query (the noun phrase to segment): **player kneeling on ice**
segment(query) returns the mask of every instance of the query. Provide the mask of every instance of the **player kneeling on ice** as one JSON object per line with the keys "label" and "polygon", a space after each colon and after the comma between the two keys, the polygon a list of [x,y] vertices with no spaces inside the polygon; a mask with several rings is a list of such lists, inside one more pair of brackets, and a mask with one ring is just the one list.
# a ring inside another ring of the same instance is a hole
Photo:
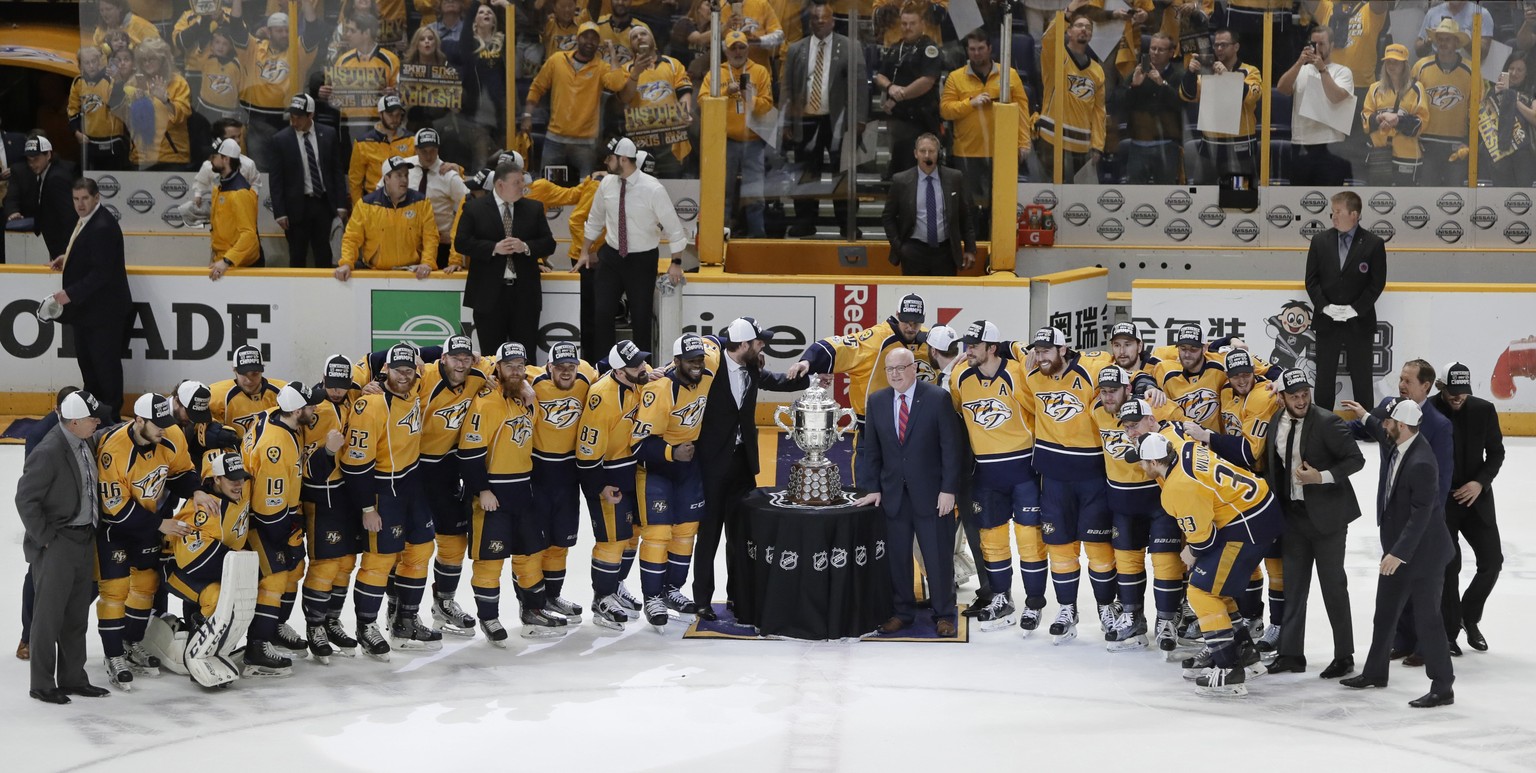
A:
{"label": "player kneeling on ice", "polygon": [[1176,520],[1188,546],[1190,573],[1187,598],[1198,617],[1206,648],[1198,656],[1184,660],[1185,677],[1195,679],[1199,694],[1219,696],[1246,696],[1246,676],[1260,673],[1258,655],[1247,626],[1232,626],[1240,617],[1235,598],[1246,589],[1249,577],[1284,528],[1278,502],[1264,481],[1216,457],[1208,447],[1192,441],[1175,446],[1164,434],[1152,433],[1138,439],[1138,461],[1145,473],[1162,484],[1161,502],[1165,513]]}
{"label": "player kneeling on ice", "polygon": [[[245,550],[248,532],[249,478],[241,456],[235,452],[214,453],[209,460],[207,488],[214,496],[213,505],[205,501],[188,501],[175,517],[191,531],[168,540],[172,561],[167,570],[167,584],[173,593],[188,602],[188,619],[152,618],[143,644],[171,671],[187,674],[203,687],[225,686],[242,676],[242,670],[230,658],[236,644],[250,625],[255,610],[259,572],[257,555]],[[269,668],[251,663],[252,653],[247,646],[244,675],[287,676],[292,670],[286,666]]]}

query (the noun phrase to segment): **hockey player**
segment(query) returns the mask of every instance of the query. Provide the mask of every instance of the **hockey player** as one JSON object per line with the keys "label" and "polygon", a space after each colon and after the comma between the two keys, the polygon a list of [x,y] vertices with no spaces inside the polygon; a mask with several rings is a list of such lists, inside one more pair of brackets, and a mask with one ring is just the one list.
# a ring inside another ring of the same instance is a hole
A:
{"label": "hockey player", "polygon": [[1257,664],[1259,658],[1245,627],[1232,628],[1238,614],[1235,597],[1246,589],[1247,579],[1284,527],[1279,503],[1262,480],[1218,458],[1207,446],[1191,441],[1176,447],[1161,433],[1149,433],[1138,443],[1138,460],[1147,475],[1162,482],[1162,507],[1177,523],[1189,547],[1185,562],[1190,565],[1189,600],[1199,619],[1207,649],[1184,662],[1186,678],[1195,679],[1199,694],[1236,697],[1247,694],[1245,668]]}
{"label": "hockey player", "polygon": [[694,543],[705,506],[702,474],[696,450],[709,390],[721,365],[719,345],[687,332],[674,342],[672,366],[662,377],[648,381],[643,390],[636,433],[636,454],[643,466],[637,473],[637,507],[641,528],[640,563],[644,613],[649,624],[661,631],[668,621],[668,610],[684,616],[697,615],[697,605],[681,591],[688,578]]}
{"label": "hockey player", "polygon": [[1047,558],[1041,534],[1040,495],[1033,466],[1034,438],[1029,427],[1030,396],[1024,384],[1026,377],[1023,362],[998,356],[1002,340],[998,328],[988,320],[972,322],[963,339],[966,349],[965,364],[952,370],[949,393],[967,431],[976,462],[972,499],[980,535],[987,584],[991,591],[991,603],[974,614],[984,630],[998,630],[1010,626],[1016,609],[1011,599],[1013,551],[1010,547],[1010,522],[1017,542],[1019,565],[1025,588],[1025,605],[1019,622],[1026,635],[1036,629],[1046,602]]}
{"label": "hockey player", "polygon": [[256,419],[255,414],[277,407],[277,393],[286,382],[274,379],[270,380],[264,377],[265,366],[261,350],[252,345],[242,345],[235,350],[232,360],[235,377],[213,383],[209,388],[211,393],[210,412],[213,419],[222,424],[229,424],[239,427],[242,433],[247,433]]}
{"label": "hockey player", "polygon": [[1121,424],[1122,408],[1139,423],[1144,410],[1155,420],[1177,421],[1186,418],[1174,403],[1168,402],[1157,409],[1131,396],[1133,376],[1125,368],[1115,365],[1102,369],[1098,375],[1098,399],[1093,412],[1103,449],[1108,484],[1106,500],[1113,519],[1112,535],[1121,612],[1112,631],[1106,633],[1106,649],[1114,653],[1146,647],[1147,622],[1144,611],[1146,581],[1146,553],[1152,554],[1154,604],[1156,609],[1156,638],[1160,651],[1170,652],[1177,648],[1177,618],[1184,593],[1185,567],[1178,557],[1184,541],[1175,523],[1162,512],[1157,482],[1151,479],[1128,457],[1135,444]]}
{"label": "hockey player", "polygon": [[581,498],[575,451],[582,412],[591,385],[598,380],[597,370],[579,358],[576,343],[560,342],[551,346],[548,368],[529,367],[528,372],[536,397],[537,408],[534,426],[533,481],[534,506],[550,539],[550,545],[544,550],[542,569],[545,585],[545,607],[574,625],[582,621],[583,608],[561,597],[565,580],[569,549],[575,545],[578,534]]}
{"label": "hockey player", "polygon": [[[1052,579],[1061,608],[1049,631],[1057,644],[1076,638],[1078,585],[1080,579],[1079,544],[1088,557],[1090,577],[1103,631],[1114,630],[1117,618],[1115,557],[1111,539],[1112,523],[1106,500],[1106,477],[1099,435],[1090,411],[1096,388],[1095,376],[1112,361],[1108,353],[1084,353],[1069,349],[1064,332],[1048,326],[1037,331],[1029,346],[1034,362],[1025,382],[1034,401],[1030,412],[1035,440],[1034,464],[1042,479],[1041,494],[1042,537],[1050,557]],[[1016,359],[1024,359],[1022,351],[1011,352]]]}
{"label": "hockey player", "polygon": [[171,400],[158,394],[144,394],[134,402],[134,418],[105,432],[97,448],[102,528],[98,532],[98,630],[103,643],[106,669],[114,686],[129,692],[134,674],[159,675],[159,659],[146,652],[141,645],[159,583],[163,536],[183,537],[191,530],[164,510],[167,497],[193,498],[212,508],[212,497],[196,490],[198,483],[182,432],[175,424]]}
{"label": "hockey player", "polygon": [[354,380],[353,367],[343,355],[336,354],[327,359],[321,384],[326,399],[315,406],[312,420],[301,429],[305,464],[301,505],[309,565],[303,579],[302,603],[309,651],[323,662],[326,652],[354,657],[357,643],[340,621],[348,586],[362,539],[358,513],[347,495],[338,456],[345,445],[352,402],[360,387]]}
{"label": "hockey player", "polygon": [[187,441],[189,458],[196,469],[199,476],[205,478],[209,453],[225,450],[238,450],[242,443],[241,431],[237,428],[213,421],[211,411],[211,390],[199,381],[188,380],[180,383],[174,391],[173,414]]}
{"label": "hockey player", "polygon": [[[309,652],[308,639],[299,635],[286,622],[297,600],[297,592],[305,570],[304,530],[298,520],[303,489],[304,451],[303,429],[314,421],[315,406],[324,400],[323,388],[312,388],[295,381],[279,390],[277,408],[260,415],[246,438],[246,453],[252,475],[250,548],[260,557],[261,579],[247,650],[248,667],[254,662],[256,670],[287,667],[275,665],[287,660],[273,651],[274,646],[298,658]],[[325,648],[316,654],[327,659],[332,652]],[[252,652],[263,653],[252,661]]]}
{"label": "hockey player", "polygon": [[622,340],[609,351],[606,362],[612,368],[591,386],[581,421],[576,452],[577,464],[594,531],[592,578],[594,592],[593,621],[601,626],[620,631],[629,618],[627,610],[639,611],[640,605],[623,599],[623,581],[633,560],[636,535],[632,526],[637,517],[635,439],[650,434],[639,426],[642,388],[649,378],[646,360],[649,355],[630,340]]}
{"label": "hockey player", "polygon": [[505,648],[507,633],[499,618],[501,569],[507,557],[512,559],[524,639],[554,638],[565,634],[569,621],[546,610],[547,591],[542,571],[544,550],[549,546],[549,535],[535,509],[531,476],[533,467],[535,404],[524,397],[528,355],[522,343],[504,342],[497,352],[495,385],[481,391],[468,412],[460,455],[466,490],[476,497],[471,530],[472,584],[483,631],[494,646]]}
{"label": "hockey player", "polygon": [[878,325],[852,334],[826,338],[806,348],[800,360],[788,369],[786,376],[792,380],[806,374],[840,373],[849,376],[848,400],[857,417],[856,427],[862,427],[868,395],[888,386],[885,373],[885,357],[894,349],[900,347],[912,350],[919,369],[919,379],[932,383],[935,379],[928,362],[926,343],[927,329],[922,326],[926,318],[924,299],[915,294],[902,296],[897,314]]}
{"label": "hockey player", "polygon": [[1207,356],[1207,348],[1199,325],[1184,325],[1178,331],[1176,340],[1177,358],[1160,361],[1154,370],[1158,388],[1177,404],[1190,420],[1214,432],[1221,432],[1219,393],[1228,380],[1222,363]]}
{"label": "hockey player", "polygon": [[[386,372],[382,392],[359,397],[349,418],[347,450],[342,465],[351,503],[361,508],[366,544],[354,589],[354,602],[359,640],[368,655],[387,662],[392,646],[409,650],[435,650],[441,647],[441,633],[422,624],[417,617],[434,545],[431,512],[418,468],[423,426],[423,405],[415,390],[419,360],[414,346],[398,343],[387,351],[384,363]],[[391,625],[391,641],[385,641],[375,624],[390,575],[398,567],[399,610]]]}

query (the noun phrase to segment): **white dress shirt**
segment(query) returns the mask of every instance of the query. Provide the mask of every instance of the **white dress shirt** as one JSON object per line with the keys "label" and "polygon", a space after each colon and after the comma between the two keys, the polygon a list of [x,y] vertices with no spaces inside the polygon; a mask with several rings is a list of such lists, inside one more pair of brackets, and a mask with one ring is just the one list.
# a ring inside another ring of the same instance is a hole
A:
{"label": "white dress shirt", "polygon": [[[747,380],[750,376],[750,371],[727,354],[724,358],[728,380],[735,403],[738,408],[744,405],[747,388]],[[744,441],[738,428],[735,434],[735,441],[738,446]]]}
{"label": "white dress shirt", "polygon": [[915,398],[916,380],[904,391],[896,392],[893,396],[892,408],[893,412],[893,423],[898,441],[902,440],[901,423],[901,412],[902,398],[905,397],[910,423],[910,416]]}
{"label": "white dress shirt", "polygon": [[[1296,419],[1287,412],[1280,418],[1280,425],[1272,442],[1275,442],[1278,455],[1284,455],[1289,442],[1290,433],[1294,432],[1298,433],[1289,458],[1284,460],[1285,468],[1290,477],[1290,501],[1304,501],[1303,484],[1297,481],[1294,474],[1302,462],[1302,429],[1306,418]],[[1330,484],[1335,481],[1331,471],[1319,471],[1322,477],[1321,484]]]}
{"label": "white dress shirt", "polygon": [[[515,207],[512,202],[501,199],[498,193],[492,188],[492,195],[499,218],[504,211],[512,211],[515,224]],[[509,258],[504,271],[504,279],[509,282],[518,278],[512,262]],[[525,244],[524,254],[531,254]]]}
{"label": "white dress shirt", "polygon": [[[1408,446],[1418,437],[1419,433],[1415,432],[1405,440],[1398,443],[1396,447],[1397,453],[1390,466],[1387,480],[1386,499],[1390,499],[1391,493],[1395,490],[1397,474],[1405,457]],[[1383,510],[1386,504],[1385,500],[1377,506]]]}
{"label": "white dress shirt", "polygon": [[687,248],[687,236],[666,190],[656,178],[637,170],[626,179],[614,174],[607,175],[601,182],[584,228],[586,240],[594,240],[606,231],[605,242],[611,248],[618,250],[618,218],[621,188],[620,181],[627,180],[624,206],[627,223],[626,235],[628,252],[632,254],[659,248],[661,236],[665,235],[672,255],[679,255]]}
{"label": "white dress shirt", "polygon": [[945,209],[945,193],[939,174],[939,167],[935,166],[933,173],[925,173],[920,167],[916,168],[916,218],[912,238],[927,243],[927,179],[932,177],[935,194],[935,213],[937,221],[937,243],[943,243],[947,237]]}
{"label": "white dress shirt", "polygon": [[[1304,116],[1301,111],[1305,93],[1313,89],[1324,89],[1320,74],[1314,66],[1304,64],[1295,80],[1294,92],[1292,132],[1292,143],[1296,145],[1319,145],[1346,141],[1349,134],[1337,130],[1326,124]],[[1352,71],[1346,66],[1336,63],[1328,63],[1327,69],[1335,84],[1350,95],[1345,101],[1353,102],[1354,81]],[[1329,98],[1323,93],[1324,101]]]}
{"label": "white dress shirt", "polygon": [[[200,207],[210,206],[211,191],[219,180],[219,175],[213,171],[210,162],[204,161],[194,178],[192,185],[193,202]],[[255,161],[242,153],[240,160],[240,172],[260,198],[261,193],[259,173]]]}
{"label": "white dress shirt", "polygon": [[[317,193],[314,188],[315,181],[311,180],[309,162],[310,157],[314,155],[315,167],[323,171],[318,153],[318,138],[313,128],[304,132],[295,131],[300,152],[300,176],[304,183],[304,191],[306,196],[313,196]],[[324,184],[322,179],[319,184]]]}
{"label": "white dress shirt", "polygon": [[[808,53],[806,77],[807,106],[805,116],[821,116],[828,115],[831,107],[830,81],[833,67],[832,58],[832,49],[833,37],[831,33],[824,39],[812,35],[808,37]],[[809,95],[816,90],[816,73],[817,63],[821,57],[825,57],[820,86],[822,98],[819,112],[812,111],[809,107]]]}

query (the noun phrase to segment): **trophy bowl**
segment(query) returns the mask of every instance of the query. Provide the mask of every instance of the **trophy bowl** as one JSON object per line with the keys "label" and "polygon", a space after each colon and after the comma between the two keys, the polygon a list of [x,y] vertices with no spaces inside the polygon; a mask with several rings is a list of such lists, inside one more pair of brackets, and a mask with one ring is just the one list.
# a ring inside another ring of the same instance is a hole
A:
{"label": "trophy bowl", "polygon": [[853,410],[839,406],[830,393],[830,375],[823,375],[816,378],[808,389],[793,404],[779,407],[775,414],[775,424],[785,432],[806,455],[791,465],[790,479],[786,491],[791,502],[802,505],[821,506],[837,504],[843,499],[839,468],[824,455],[857,421]]}

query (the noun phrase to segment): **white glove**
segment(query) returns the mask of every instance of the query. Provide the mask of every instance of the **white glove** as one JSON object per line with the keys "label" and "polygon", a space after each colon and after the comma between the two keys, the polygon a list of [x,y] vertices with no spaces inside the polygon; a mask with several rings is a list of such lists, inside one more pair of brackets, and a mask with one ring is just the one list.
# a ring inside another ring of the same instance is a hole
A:
{"label": "white glove", "polygon": [[55,298],[53,294],[50,294],[39,301],[39,308],[36,313],[37,318],[43,322],[50,322],[59,318],[62,313],[62,306]]}
{"label": "white glove", "polygon": [[1330,304],[1324,308],[1324,313],[1337,322],[1345,322],[1359,315],[1351,306],[1339,304]]}

